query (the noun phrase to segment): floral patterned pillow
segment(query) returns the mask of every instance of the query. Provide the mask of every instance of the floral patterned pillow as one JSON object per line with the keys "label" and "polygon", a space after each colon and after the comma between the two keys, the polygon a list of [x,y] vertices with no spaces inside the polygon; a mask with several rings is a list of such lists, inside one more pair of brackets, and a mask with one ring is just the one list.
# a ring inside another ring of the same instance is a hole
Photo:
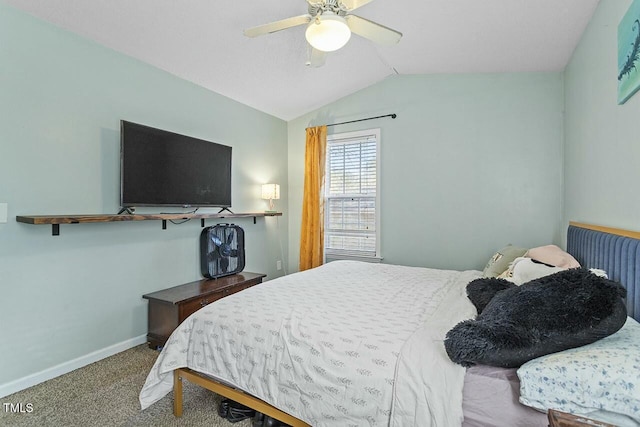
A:
{"label": "floral patterned pillow", "polygon": [[565,412],[588,416],[601,411],[621,415],[623,419],[628,419],[631,426],[640,424],[640,324],[629,317],[624,326],[616,333],[591,344],[534,359],[521,366],[517,372],[521,382],[520,393],[520,403],[541,410],[555,409]]}

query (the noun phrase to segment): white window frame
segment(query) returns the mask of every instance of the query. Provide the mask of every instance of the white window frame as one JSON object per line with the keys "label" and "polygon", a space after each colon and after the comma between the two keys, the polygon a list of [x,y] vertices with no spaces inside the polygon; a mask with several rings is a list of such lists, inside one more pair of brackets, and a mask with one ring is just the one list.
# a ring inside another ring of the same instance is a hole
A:
{"label": "white window frame", "polygon": [[374,128],[365,130],[349,132],[339,133],[327,136],[327,151],[325,171],[325,179],[323,193],[323,201],[325,206],[327,206],[329,197],[327,193],[328,189],[327,181],[329,174],[329,148],[330,144],[338,144],[342,143],[347,144],[351,140],[368,136],[375,136],[376,142],[376,181],[375,204],[375,255],[356,255],[332,252],[326,250],[326,243],[328,234],[328,209],[325,208],[324,216],[325,238],[324,259],[326,263],[329,260],[347,259],[374,262],[379,262],[383,259],[381,255],[380,228],[380,212],[381,208],[380,201],[380,144],[381,146],[380,128]]}

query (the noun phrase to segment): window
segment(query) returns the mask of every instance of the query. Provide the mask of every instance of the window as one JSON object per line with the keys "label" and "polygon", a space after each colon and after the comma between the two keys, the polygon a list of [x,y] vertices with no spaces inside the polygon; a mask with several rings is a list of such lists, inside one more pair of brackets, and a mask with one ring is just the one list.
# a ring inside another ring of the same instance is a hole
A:
{"label": "window", "polygon": [[378,157],[380,133],[379,129],[331,135],[327,137],[327,165],[325,175],[325,258],[379,258],[379,218]]}

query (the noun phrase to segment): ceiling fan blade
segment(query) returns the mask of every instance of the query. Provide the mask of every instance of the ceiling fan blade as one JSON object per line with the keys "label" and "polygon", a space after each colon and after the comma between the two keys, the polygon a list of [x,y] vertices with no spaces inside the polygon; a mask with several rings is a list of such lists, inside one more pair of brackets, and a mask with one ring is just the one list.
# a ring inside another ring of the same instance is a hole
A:
{"label": "ceiling fan blade", "polygon": [[355,15],[347,15],[345,18],[349,27],[353,33],[373,41],[376,43],[383,45],[393,45],[398,43],[402,37],[402,33],[374,22]]}
{"label": "ceiling fan blade", "polygon": [[315,67],[315,68],[323,66],[326,62],[327,52],[321,51],[310,46],[310,52],[308,61],[306,63],[307,66]]}
{"label": "ceiling fan blade", "polygon": [[369,3],[374,0],[340,0],[339,3],[340,3],[349,11],[351,11],[363,6]]}
{"label": "ceiling fan blade", "polygon": [[276,32],[293,27],[301,25],[308,24],[312,19],[310,15],[306,14],[300,16],[288,18],[283,20],[273,22],[248,29],[244,31],[244,35],[248,37],[255,37]]}

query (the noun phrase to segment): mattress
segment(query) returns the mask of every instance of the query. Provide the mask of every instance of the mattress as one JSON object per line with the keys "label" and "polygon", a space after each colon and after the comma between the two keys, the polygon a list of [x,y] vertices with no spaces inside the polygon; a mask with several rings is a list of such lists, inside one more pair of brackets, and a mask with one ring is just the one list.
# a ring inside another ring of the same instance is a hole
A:
{"label": "mattress", "polygon": [[172,370],[187,367],[230,384],[314,426],[411,425],[429,426],[458,425],[462,420],[462,390],[465,369],[449,361],[442,343],[446,332],[459,321],[473,317],[476,310],[466,297],[466,284],[482,274],[477,271],[463,272],[347,261],[336,261],[311,270],[279,278],[216,301],[190,316],[173,333],[154,365],[140,394],[140,400],[143,410],[172,390]]}

